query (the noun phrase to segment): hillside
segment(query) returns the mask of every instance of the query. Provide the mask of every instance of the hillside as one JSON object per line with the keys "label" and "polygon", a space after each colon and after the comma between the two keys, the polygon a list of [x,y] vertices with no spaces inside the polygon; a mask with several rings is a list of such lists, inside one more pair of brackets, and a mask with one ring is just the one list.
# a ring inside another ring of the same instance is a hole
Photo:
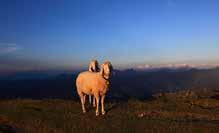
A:
{"label": "hillside", "polygon": [[219,131],[219,102],[215,93],[207,93],[201,97],[197,96],[198,92],[188,91],[175,93],[166,93],[155,95],[153,99],[145,101],[130,99],[126,102],[114,103],[107,101],[106,105],[107,115],[96,117],[94,109],[87,104],[88,112],[85,114],[82,113],[79,101],[65,100],[53,99],[33,100],[29,99],[3,100],[0,101],[0,132],[24,132],[39,133],[58,132],[62,133],[77,132],[165,132],[192,133],[196,132],[215,133]]}
{"label": "hillside", "polygon": [[[144,99],[145,100],[149,98],[154,94],[160,92],[173,92],[190,88],[202,88],[215,89],[219,88],[219,83],[217,79],[219,79],[219,68],[214,68],[210,69],[205,69],[201,70],[195,69],[183,70],[170,70],[164,69],[153,71],[137,71],[133,69],[121,71],[115,70],[111,82],[111,86],[107,98],[114,100],[127,100],[130,98]],[[38,73],[32,73],[28,74],[26,73],[22,76],[22,74],[19,74],[13,78],[13,76],[9,79],[0,80],[0,98],[22,98],[29,99],[27,98],[36,99],[40,99],[44,98],[51,99],[75,99],[77,96],[75,85],[75,80],[78,72],[73,74],[66,74],[64,73],[57,76],[46,77],[42,78],[42,75],[46,75],[46,73],[36,74]],[[22,77],[30,77],[24,79]]]}

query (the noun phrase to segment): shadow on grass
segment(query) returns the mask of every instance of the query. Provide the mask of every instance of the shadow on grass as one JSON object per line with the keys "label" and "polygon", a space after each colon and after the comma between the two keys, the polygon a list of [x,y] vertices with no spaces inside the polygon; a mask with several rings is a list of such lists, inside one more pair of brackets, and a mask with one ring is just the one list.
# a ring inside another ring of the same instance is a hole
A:
{"label": "shadow on grass", "polygon": [[33,110],[38,112],[42,112],[42,109],[35,107],[25,107],[23,108]]}
{"label": "shadow on grass", "polygon": [[11,126],[10,125],[0,124],[0,133],[16,133],[15,129]]}
{"label": "shadow on grass", "polygon": [[[106,113],[107,113],[112,110],[116,108],[117,108],[119,103],[113,103],[109,106],[106,106],[105,109]],[[87,105],[86,108],[86,112],[95,111],[96,109],[96,107],[94,107],[91,105]],[[98,106],[101,107],[101,106],[102,105]]]}
{"label": "shadow on grass", "polygon": [[219,94],[217,95],[211,96],[212,100],[213,99],[219,100]]}
{"label": "shadow on grass", "polygon": [[107,113],[113,109],[117,108],[118,104],[119,103],[113,103],[110,107],[106,109],[106,113]]}

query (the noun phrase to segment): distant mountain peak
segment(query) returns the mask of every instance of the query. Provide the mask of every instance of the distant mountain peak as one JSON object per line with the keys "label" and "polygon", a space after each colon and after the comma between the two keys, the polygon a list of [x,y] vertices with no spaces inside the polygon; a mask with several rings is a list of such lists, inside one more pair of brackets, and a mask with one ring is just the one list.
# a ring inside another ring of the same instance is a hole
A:
{"label": "distant mountain peak", "polygon": [[133,68],[136,70],[155,70],[160,69],[158,70],[163,69],[188,69],[186,70],[191,69],[206,69],[215,68],[219,67],[219,64],[195,64],[197,65],[192,64],[181,63],[177,64],[162,64],[158,65],[142,64],[138,65],[135,67]]}

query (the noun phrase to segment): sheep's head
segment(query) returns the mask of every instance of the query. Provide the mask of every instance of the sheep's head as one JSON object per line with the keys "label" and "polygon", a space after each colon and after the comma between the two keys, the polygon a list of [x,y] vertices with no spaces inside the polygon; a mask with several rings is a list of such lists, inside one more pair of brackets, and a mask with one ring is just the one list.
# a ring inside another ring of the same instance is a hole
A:
{"label": "sheep's head", "polygon": [[109,61],[105,61],[101,66],[101,71],[100,71],[103,76],[105,79],[109,79],[112,73],[113,69],[112,65]]}
{"label": "sheep's head", "polygon": [[98,71],[99,70],[98,65],[98,64],[97,60],[91,60],[90,64],[89,65],[89,71],[94,72]]}

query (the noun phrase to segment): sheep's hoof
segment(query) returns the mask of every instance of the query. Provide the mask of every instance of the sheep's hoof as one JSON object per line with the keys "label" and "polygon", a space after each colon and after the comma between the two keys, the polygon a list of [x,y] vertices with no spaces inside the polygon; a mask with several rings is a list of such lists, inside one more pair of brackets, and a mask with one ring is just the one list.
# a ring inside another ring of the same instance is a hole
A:
{"label": "sheep's hoof", "polygon": [[83,113],[86,113],[85,109],[84,111],[83,109]]}
{"label": "sheep's hoof", "polygon": [[96,116],[99,116],[99,112],[96,112]]}
{"label": "sheep's hoof", "polygon": [[105,115],[105,111],[104,112],[103,110],[102,115]]}

